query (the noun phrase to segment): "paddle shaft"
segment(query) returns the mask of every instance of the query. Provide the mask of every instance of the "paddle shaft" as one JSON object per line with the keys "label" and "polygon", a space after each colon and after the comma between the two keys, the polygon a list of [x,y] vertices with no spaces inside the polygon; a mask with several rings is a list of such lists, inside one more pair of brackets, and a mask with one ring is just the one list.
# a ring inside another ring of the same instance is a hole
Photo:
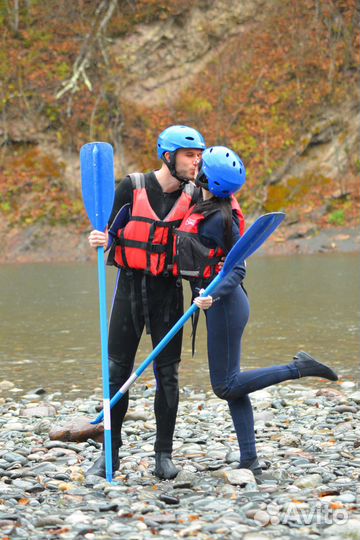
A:
{"label": "paddle shaft", "polygon": [[[112,442],[111,431],[110,398],[109,368],[108,355],[108,328],[107,317],[106,294],[106,278],[104,254],[104,249],[101,245],[97,250],[98,273],[99,295],[100,327],[101,343],[102,372],[103,394],[104,428],[105,458],[106,481],[112,482]],[[101,227],[100,221],[101,209],[101,184],[99,176],[99,151],[96,145],[92,151],[95,206],[95,219],[97,228]]]}

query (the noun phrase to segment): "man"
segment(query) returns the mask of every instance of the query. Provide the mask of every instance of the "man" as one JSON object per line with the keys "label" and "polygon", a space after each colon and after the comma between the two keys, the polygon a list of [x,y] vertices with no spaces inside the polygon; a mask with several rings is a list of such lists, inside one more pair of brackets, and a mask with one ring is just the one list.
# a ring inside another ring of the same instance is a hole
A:
{"label": "man", "polygon": [[[116,222],[116,215],[127,202],[131,205],[131,218],[125,227],[117,232],[117,239],[111,250],[108,262],[120,268],[109,326],[110,394],[111,398],[128,378],[132,372],[135,356],[144,327],[151,337],[154,348],[183,314],[182,285],[172,274],[173,229],[179,225],[190,206],[196,202],[199,194],[193,183],[195,172],[205,146],[204,137],[195,129],[185,126],[171,126],[161,133],[158,139],[158,156],[163,162],[160,169],[146,174],[135,173],[126,177],[117,188],[110,223]],[[182,333],[180,331],[159,355],[154,363],[154,372],[156,380],[156,390],[154,406],[157,428],[155,446],[155,475],[162,479],[173,479],[178,472],[171,459],[173,436],[179,400],[178,371],[181,353]],[[111,411],[113,472],[119,467],[118,449],[122,445],[121,434],[122,423],[128,407],[128,392]],[[108,234],[93,230],[88,237],[91,247],[108,246]],[[105,477],[105,450],[87,473]]]}

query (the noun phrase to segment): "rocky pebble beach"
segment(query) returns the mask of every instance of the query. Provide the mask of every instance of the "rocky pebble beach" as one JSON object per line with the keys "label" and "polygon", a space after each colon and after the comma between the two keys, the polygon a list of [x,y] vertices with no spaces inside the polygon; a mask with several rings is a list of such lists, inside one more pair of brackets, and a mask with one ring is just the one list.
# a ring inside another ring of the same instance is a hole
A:
{"label": "rocky pebble beach", "polygon": [[155,427],[153,412],[154,388],[138,384],[131,393],[130,406],[124,427],[124,444],[120,451],[121,465],[112,485],[99,477],[86,477],[84,473],[100,453],[101,428],[88,438],[88,432],[75,429],[96,416],[101,391],[85,399],[64,400],[60,394],[47,394],[41,387],[28,394],[11,394],[13,384],[7,380],[0,383],[0,539],[106,539],[143,540],[183,538],[247,540],[325,538],[329,540],[360,539],[360,393],[354,382],[343,380],[339,383],[325,383],[321,386],[288,383],[252,394],[255,416],[258,454],[264,470],[262,483],[257,483],[251,472],[239,468],[239,452],[227,404],[208,393],[200,393],[188,388],[182,389],[173,456],[181,471],[175,480],[161,482],[153,475]]}

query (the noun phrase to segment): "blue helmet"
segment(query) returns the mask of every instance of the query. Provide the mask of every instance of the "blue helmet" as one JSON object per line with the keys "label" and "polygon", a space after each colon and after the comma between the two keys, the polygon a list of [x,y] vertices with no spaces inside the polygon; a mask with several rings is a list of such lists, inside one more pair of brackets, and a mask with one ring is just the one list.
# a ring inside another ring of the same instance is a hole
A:
{"label": "blue helmet", "polygon": [[163,154],[168,151],[169,153],[175,152],[179,149],[187,148],[205,150],[206,147],[204,138],[198,131],[191,127],[180,125],[173,125],[164,130],[158,137],[157,150],[159,159],[163,159]]}
{"label": "blue helmet", "polygon": [[202,155],[202,165],[195,183],[207,189],[215,196],[221,198],[226,198],[239,191],[246,181],[246,170],[244,164],[237,154],[230,149],[222,146],[216,146],[206,149]]}

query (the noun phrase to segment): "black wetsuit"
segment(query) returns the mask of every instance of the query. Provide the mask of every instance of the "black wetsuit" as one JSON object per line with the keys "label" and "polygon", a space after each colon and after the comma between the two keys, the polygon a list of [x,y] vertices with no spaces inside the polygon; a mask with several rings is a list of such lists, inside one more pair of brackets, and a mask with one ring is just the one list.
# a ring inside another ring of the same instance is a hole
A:
{"label": "black wetsuit", "polygon": [[[152,344],[154,348],[183,314],[183,298],[181,282],[171,275],[163,276],[146,275],[141,271],[120,269],[115,290],[109,328],[110,391],[112,397],[129,377],[133,369],[134,361],[141,335],[145,325],[145,313],[148,313]],[[156,382],[156,390],[154,407],[157,427],[155,446],[155,452],[171,452],[179,398],[178,377],[178,368],[181,356],[182,332],[179,332],[157,357],[153,365]],[[145,175],[145,185],[150,204],[159,218],[164,219],[181,195],[181,189],[171,193],[164,193],[153,172]],[[118,186],[116,190],[114,207],[110,219],[110,224],[123,204],[133,203],[133,190],[130,178],[126,177]],[[112,428],[114,435],[120,435],[122,423],[128,407],[128,393],[127,393],[112,410]],[[196,190],[192,201],[196,202],[199,192]],[[113,263],[113,254],[110,253],[108,264]],[[145,310],[143,302],[148,303]]]}

